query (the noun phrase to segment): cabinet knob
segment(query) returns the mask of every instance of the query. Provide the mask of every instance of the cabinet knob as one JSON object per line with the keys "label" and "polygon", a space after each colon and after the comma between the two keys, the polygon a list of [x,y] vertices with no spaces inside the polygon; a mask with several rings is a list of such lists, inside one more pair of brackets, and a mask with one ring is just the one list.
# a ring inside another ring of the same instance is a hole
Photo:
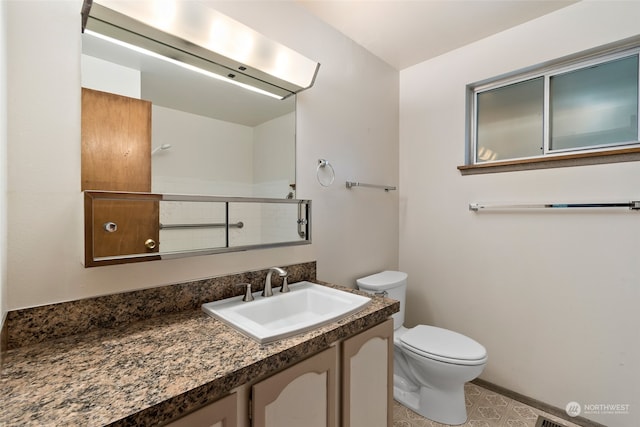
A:
{"label": "cabinet knob", "polygon": [[107,232],[112,233],[117,231],[117,224],[113,222],[107,222],[103,224],[103,229]]}
{"label": "cabinet knob", "polygon": [[146,240],[144,244],[147,249],[151,250],[155,249],[157,244],[156,241],[150,238]]}

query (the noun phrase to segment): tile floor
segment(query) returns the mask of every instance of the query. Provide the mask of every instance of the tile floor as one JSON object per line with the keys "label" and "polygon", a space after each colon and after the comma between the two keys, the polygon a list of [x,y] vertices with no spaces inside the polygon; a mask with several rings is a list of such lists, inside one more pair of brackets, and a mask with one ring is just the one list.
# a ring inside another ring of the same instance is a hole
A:
{"label": "tile floor", "polygon": [[[564,426],[571,427],[578,427],[578,425],[558,418],[534,408],[474,384],[468,382],[465,386],[465,392],[468,420],[463,426],[478,427],[534,427],[539,414],[542,415]],[[445,425],[427,419],[423,417],[394,401],[393,427],[439,427]]]}

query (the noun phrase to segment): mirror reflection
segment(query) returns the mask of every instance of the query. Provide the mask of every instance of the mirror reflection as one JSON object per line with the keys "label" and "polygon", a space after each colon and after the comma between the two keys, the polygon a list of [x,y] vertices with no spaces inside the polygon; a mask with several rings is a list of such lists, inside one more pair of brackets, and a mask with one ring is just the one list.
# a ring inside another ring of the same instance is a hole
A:
{"label": "mirror reflection", "polygon": [[271,198],[295,198],[295,96],[279,100],[245,90],[160,60],[137,53],[87,34],[82,34],[82,85],[87,88],[152,101],[152,147],[151,151],[152,193],[195,194]]}
{"label": "mirror reflection", "polygon": [[311,201],[305,200],[243,198],[231,198],[208,196],[166,195],[85,191],[85,215],[87,225],[85,263],[87,267],[127,262],[134,262],[262,248],[306,244],[310,243],[310,217]]}
{"label": "mirror reflection", "polygon": [[[159,250],[161,255],[190,250],[202,250],[215,248],[257,246],[302,241],[306,240],[306,235],[297,233],[298,215],[298,204],[268,203],[258,200],[252,203],[238,202],[226,202],[160,201],[160,239]],[[306,214],[302,214],[301,219],[306,219]],[[228,208],[228,231],[227,228],[227,212]]]}

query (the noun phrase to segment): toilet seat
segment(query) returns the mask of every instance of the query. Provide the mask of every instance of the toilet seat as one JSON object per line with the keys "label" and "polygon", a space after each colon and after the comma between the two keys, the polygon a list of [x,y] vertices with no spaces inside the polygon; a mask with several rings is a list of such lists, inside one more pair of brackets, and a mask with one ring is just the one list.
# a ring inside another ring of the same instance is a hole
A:
{"label": "toilet seat", "polygon": [[425,325],[419,325],[408,330],[398,338],[403,349],[423,357],[446,363],[461,365],[480,365],[486,363],[487,359],[486,349],[480,344],[474,340],[461,334],[446,329]]}

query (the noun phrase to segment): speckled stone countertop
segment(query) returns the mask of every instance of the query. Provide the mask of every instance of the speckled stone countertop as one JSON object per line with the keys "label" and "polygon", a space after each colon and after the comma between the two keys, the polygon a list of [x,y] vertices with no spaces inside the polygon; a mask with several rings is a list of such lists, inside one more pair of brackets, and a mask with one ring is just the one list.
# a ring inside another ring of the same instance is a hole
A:
{"label": "speckled stone countertop", "polygon": [[327,348],[331,343],[358,333],[362,330],[381,322],[399,310],[399,302],[375,296],[369,305],[360,311],[341,320],[304,334],[262,345],[198,310],[188,310],[110,328],[99,329],[7,350],[3,355],[0,376],[0,426],[95,426],[160,425],[194,409],[216,400],[238,386],[269,375],[312,354]]}

